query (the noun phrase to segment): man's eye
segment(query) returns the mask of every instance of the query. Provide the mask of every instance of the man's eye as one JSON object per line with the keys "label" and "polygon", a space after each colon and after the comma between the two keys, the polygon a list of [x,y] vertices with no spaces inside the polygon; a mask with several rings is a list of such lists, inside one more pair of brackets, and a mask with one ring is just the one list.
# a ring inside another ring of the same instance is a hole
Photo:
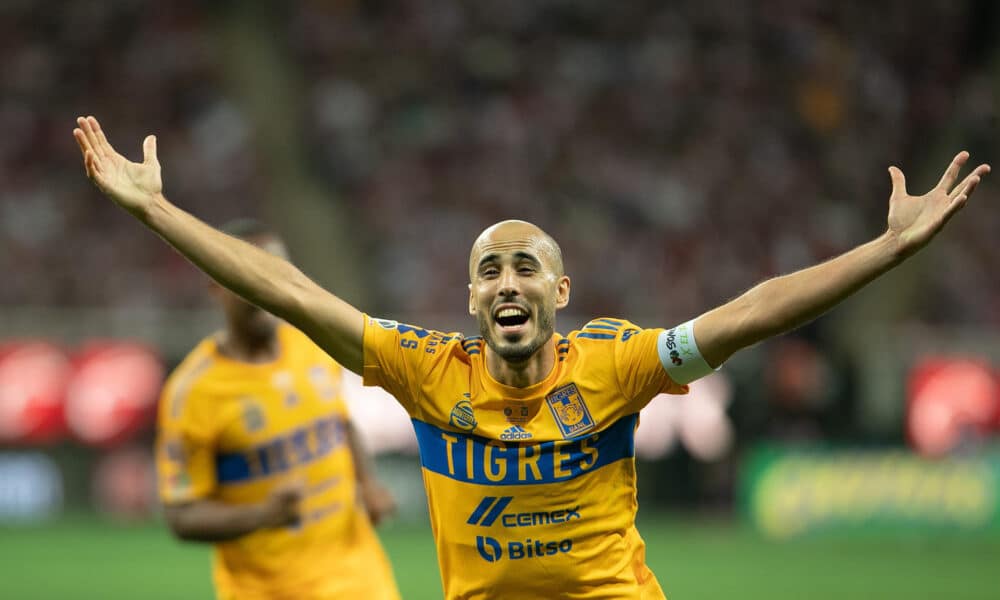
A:
{"label": "man's eye", "polygon": [[535,269],[532,267],[521,267],[517,270],[522,274],[531,274],[535,272]]}
{"label": "man's eye", "polygon": [[485,278],[489,278],[498,276],[500,270],[496,269],[487,269],[481,272],[481,276]]}

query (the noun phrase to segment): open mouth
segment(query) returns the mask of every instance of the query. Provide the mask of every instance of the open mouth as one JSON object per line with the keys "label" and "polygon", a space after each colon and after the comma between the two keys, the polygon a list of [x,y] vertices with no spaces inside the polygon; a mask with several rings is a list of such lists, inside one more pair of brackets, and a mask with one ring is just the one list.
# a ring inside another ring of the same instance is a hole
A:
{"label": "open mouth", "polygon": [[509,328],[518,327],[526,323],[529,318],[527,311],[518,307],[503,307],[495,313],[495,321],[503,328]]}

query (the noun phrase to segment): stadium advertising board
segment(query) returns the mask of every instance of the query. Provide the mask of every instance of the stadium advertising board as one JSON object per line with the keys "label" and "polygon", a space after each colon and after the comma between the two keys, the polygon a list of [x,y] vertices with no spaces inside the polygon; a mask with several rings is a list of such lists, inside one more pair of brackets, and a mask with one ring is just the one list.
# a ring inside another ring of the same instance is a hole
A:
{"label": "stadium advertising board", "polygon": [[765,535],[781,539],[821,532],[862,532],[900,530],[954,531],[1000,531],[1000,451],[974,456],[931,460],[903,451],[842,451],[832,450],[798,451],[763,448],[753,453],[744,464],[740,486],[743,508],[750,521]]}

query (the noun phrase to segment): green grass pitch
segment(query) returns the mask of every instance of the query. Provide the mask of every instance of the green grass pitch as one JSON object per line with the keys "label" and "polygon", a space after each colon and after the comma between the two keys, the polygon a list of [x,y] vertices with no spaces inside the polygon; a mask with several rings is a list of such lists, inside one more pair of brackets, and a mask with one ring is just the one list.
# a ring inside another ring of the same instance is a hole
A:
{"label": "green grass pitch", "polygon": [[[823,538],[783,543],[767,542],[738,524],[696,522],[675,516],[640,518],[640,529],[648,545],[647,559],[671,600],[727,598],[771,600],[780,599],[841,600],[845,598],[983,600],[1000,598],[1000,581],[996,574],[1000,559],[1000,538],[980,536],[878,536]],[[204,546],[176,543],[161,525],[119,526],[83,516],[35,527],[0,527],[0,598],[12,600],[119,600],[140,598],[150,600],[211,598],[208,551]],[[381,536],[393,562],[404,599],[415,600],[442,598],[430,529],[397,525],[381,529]]]}

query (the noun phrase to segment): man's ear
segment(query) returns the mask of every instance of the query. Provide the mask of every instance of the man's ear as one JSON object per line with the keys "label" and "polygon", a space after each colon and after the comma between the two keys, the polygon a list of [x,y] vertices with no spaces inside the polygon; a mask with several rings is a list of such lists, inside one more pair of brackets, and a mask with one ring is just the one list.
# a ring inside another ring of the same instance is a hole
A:
{"label": "man's ear", "polygon": [[475,300],[472,288],[472,283],[468,284],[469,292],[469,300],[468,309],[470,315],[475,315],[476,311]]}
{"label": "man's ear", "polygon": [[562,275],[557,282],[556,295],[556,310],[561,309],[568,305],[570,296],[571,281],[569,277],[565,275]]}

